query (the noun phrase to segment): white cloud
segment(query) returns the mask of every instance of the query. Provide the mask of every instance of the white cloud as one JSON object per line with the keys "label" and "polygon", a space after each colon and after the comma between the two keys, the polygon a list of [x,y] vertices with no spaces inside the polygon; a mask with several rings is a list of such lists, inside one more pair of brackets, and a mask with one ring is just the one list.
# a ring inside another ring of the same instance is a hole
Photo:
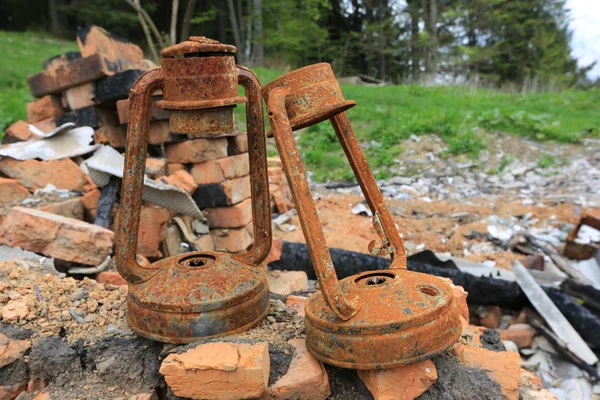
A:
{"label": "white cloud", "polygon": [[570,28],[573,32],[572,44],[573,54],[578,60],[580,66],[586,66],[597,60],[598,63],[590,73],[590,77],[595,78],[600,77],[600,1],[596,0],[567,0],[567,6],[571,11],[571,17]]}

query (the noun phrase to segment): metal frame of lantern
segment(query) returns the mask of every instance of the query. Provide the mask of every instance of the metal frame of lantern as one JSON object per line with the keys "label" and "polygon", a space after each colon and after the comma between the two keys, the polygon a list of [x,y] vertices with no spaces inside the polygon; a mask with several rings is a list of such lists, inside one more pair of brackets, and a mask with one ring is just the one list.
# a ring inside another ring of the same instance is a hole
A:
{"label": "metal frame of lantern", "polygon": [[[259,265],[269,253],[272,238],[269,205],[266,144],[260,82],[250,70],[235,65],[235,47],[201,37],[193,37],[188,41],[168,47],[161,52],[161,68],[144,73],[130,91],[130,117],[116,240],[116,262],[119,272],[129,283],[127,302],[129,326],[139,335],[166,342],[187,343],[202,337],[210,337],[236,333],[253,327],[267,315],[269,305],[268,286],[264,270]],[[186,134],[191,137],[211,137],[233,133],[233,109],[236,104],[248,102],[246,120],[247,125],[254,237],[254,244],[248,252],[234,255],[218,252],[196,252],[179,255],[160,260],[148,266],[141,266],[136,260],[136,252],[150,120],[151,95],[158,89],[163,90],[163,100],[156,105],[170,111],[169,119],[172,132]],[[238,84],[245,89],[246,98],[238,96]]]}
{"label": "metal frame of lantern", "polygon": [[[355,101],[346,101],[329,64],[321,63],[295,70],[266,85],[263,89],[271,127],[269,134],[274,137],[290,187],[318,281],[318,291],[308,301],[305,310],[306,343],[310,352],[321,361],[340,367],[360,369],[390,368],[419,361],[444,351],[455,343],[461,332],[459,313],[450,285],[436,277],[407,270],[404,246],[345,112],[355,105]],[[329,253],[293,132],[298,129],[319,123],[330,120],[373,214],[373,225],[381,243],[373,240],[368,246],[372,255],[391,255],[390,269],[364,272],[339,281]]]}

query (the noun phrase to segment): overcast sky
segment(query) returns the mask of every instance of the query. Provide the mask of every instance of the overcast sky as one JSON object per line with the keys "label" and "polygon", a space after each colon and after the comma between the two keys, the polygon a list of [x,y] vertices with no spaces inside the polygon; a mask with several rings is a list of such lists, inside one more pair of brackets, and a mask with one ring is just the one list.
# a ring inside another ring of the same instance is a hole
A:
{"label": "overcast sky", "polygon": [[573,33],[572,46],[574,55],[579,61],[580,66],[585,66],[595,61],[599,61],[590,74],[592,78],[600,77],[600,0],[567,0],[567,7],[571,9],[571,22],[570,26]]}

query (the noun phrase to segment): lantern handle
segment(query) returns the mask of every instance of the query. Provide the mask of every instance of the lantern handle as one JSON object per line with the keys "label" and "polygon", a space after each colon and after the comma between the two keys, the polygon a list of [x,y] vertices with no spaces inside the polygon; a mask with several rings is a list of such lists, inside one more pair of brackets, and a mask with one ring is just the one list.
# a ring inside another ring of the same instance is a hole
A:
{"label": "lantern handle", "polygon": [[387,206],[380,191],[348,118],[345,111],[330,118],[330,121],[361,188],[366,200],[373,215],[373,226],[381,241],[381,245],[377,246],[375,241],[371,241],[368,248],[371,254],[377,256],[390,254],[392,261],[389,269],[401,268],[406,270],[406,251]]}
{"label": "lantern handle", "polygon": [[271,247],[272,239],[268,175],[268,168],[266,154],[266,142],[263,107],[261,93],[262,87],[256,75],[246,67],[237,66],[239,83],[244,89],[248,102],[246,108],[246,124],[247,128],[252,208],[254,240],[252,248],[247,252],[233,257],[247,264],[254,265],[260,264],[267,256]]}
{"label": "lantern handle", "polygon": [[282,88],[277,88],[270,91],[267,106],[268,114],[273,134],[294,201],[311,258],[318,280],[320,289],[329,307],[343,320],[349,320],[357,314],[361,307],[358,297],[350,298],[342,292],[320,223],[310,188],[294,137],[285,105],[287,91]]}
{"label": "lantern handle", "polygon": [[143,267],[136,261],[136,253],[143,192],[143,185],[150,124],[151,97],[154,91],[163,87],[164,83],[164,75],[162,69],[155,69],[143,73],[130,90],[129,101],[129,122],[127,132],[127,143],[121,193],[121,197],[116,235],[116,249],[115,254],[117,270],[131,284],[139,284],[153,277],[160,270],[150,267]]}

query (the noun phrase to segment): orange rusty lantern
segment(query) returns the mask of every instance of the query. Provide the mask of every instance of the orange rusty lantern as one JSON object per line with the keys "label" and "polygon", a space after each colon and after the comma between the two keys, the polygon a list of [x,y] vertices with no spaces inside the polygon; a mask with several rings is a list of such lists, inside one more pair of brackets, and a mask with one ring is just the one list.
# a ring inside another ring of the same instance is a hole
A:
{"label": "orange rusty lantern", "polygon": [[[271,225],[269,207],[266,144],[260,82],[250,70],[235,65],[235,47],[201,37],[193,37],[188,41],[164,49],[161,53],[161,68],[144,73],[130,91],[130,119],[127,136],[127,145],[119,214],[120,218],[116,238],[116,261],[119,272],[130,283],[127,301],[129,325],[137,334],[156,340],[177,343],[191,342],[200,337],[208,337],[234,333],[248,329],[260,322],[268,312],[269,301],[266,277],[259,265],[267,256],[271,245]],[[157,105],[170,111],[170,125],[173,132],[184,133],[192,137],[208,137],[233,133],[233,109],[236,104],[248,102],[246,119],[247,125],[254,237],[254,245],[248,253],[231,255],[217,252],[196,252],[170,257],[142,267],[136,260],[136,252],[150,120],[151,94],[158,89],[163,90],[163,100]],[[238,97],[238,84],[244,88],[246,97]]]}
{"label": "orange rusty lantern", "polygon": [[[322,63],[302,68],[280,77],[263,88],[263,96],[266,102],[271,126],[293,197],[318,280],[319,291],[310,298],[305,308],[306,341],[309,351],[323,362],[345,368],[365,369],[390,368],[423,360],[444,351],[455,343],[461,332],[459,313],[450,285],[436,277],[407,270],[405,249],[348,119],[344,112],[356,104],[345,100],[329,64]],[[330,120],[373,214],[373,225],[382,244],[373,241],[368,245],[372,255],[390,254],[392,261],[388,270],[368,271],[338,281],[294,137],[292,131],[326,120]]]}

